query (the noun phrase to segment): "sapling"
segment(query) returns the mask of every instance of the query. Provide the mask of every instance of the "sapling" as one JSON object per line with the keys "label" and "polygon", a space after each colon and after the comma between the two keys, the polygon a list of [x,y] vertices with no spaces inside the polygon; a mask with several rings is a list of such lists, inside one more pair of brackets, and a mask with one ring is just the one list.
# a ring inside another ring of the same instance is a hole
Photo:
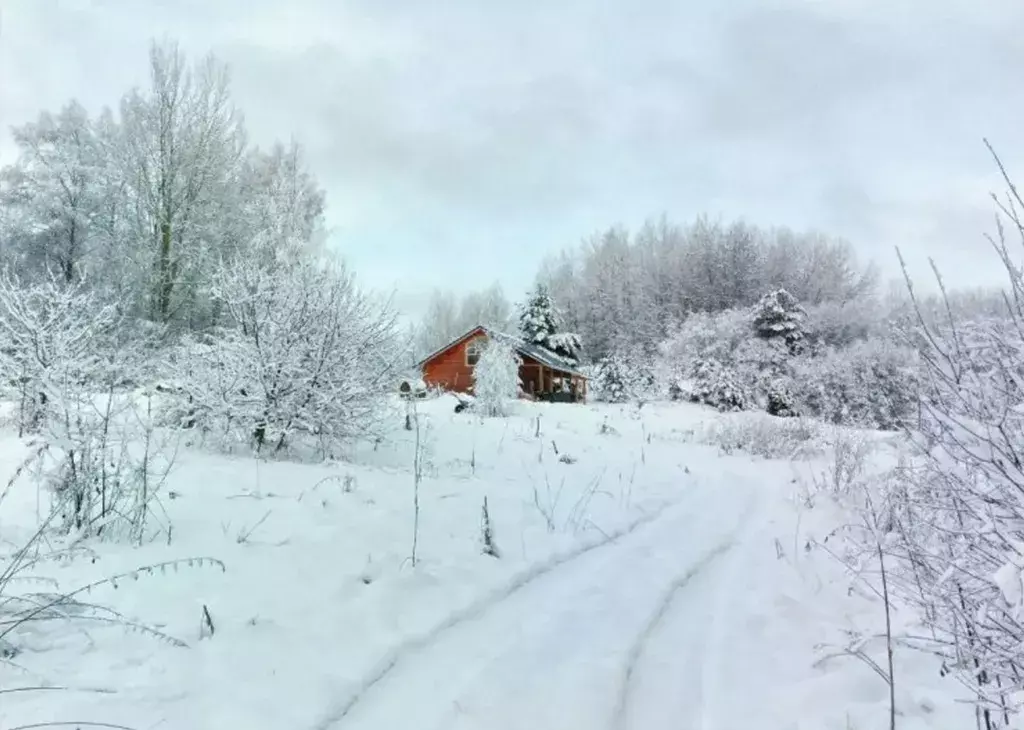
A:
{"label": "sapling", "polygon": [[421,425],[417,408],[413,404],[414,436],[413,493],[413,529],[410,559],[412,566],[416,567],[418,559],[419,525],[420,515],[420,486],[423,478],[424,446]]}

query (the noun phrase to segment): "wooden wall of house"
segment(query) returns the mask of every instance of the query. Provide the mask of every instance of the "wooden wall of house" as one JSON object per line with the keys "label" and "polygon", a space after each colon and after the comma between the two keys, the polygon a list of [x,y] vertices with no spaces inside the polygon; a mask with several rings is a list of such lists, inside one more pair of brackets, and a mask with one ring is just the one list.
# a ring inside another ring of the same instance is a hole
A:
{"label": "wooden wall of house", "polygon": [[423,379],[428,387],[440,387],[449,391],[468,393],[472,392],[473,376],[473,368],[467,364],[466,349],[471,341],[480,338],[486,338],[486,335],[479,335],[455,344],[449,349],[439,354],[423,365]]}

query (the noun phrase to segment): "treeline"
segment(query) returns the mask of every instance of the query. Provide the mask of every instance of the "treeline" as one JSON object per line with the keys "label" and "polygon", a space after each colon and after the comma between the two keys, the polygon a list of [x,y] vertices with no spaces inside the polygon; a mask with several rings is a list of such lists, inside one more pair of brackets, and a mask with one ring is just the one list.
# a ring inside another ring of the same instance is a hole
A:
{"label": "treeline", "polygon": [[582,244],[544,262],[538,278],[554,296],[567,328],[580,334],[587,356],[595,362],[624,347],[652,348],[693,312],[714,312],[756,304],[764,294],[782,287],[805,304],[848,301],[874,291],[878,278],[875,266],[859,262],[849,242],[815,233],[799,233],[783,228],[765,230],[743,222],[723,224],[702,217],[687,226],[663,220],[647,223],[635,232],[616,227],[588,238]]}

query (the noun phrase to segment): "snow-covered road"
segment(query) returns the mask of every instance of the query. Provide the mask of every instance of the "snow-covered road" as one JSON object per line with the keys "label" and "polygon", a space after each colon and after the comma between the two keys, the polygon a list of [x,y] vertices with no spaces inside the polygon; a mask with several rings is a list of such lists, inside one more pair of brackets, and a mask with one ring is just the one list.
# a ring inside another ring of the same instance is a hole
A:
{"label": "snow-covered road", "polygon": [[537,574],[464,620],[455,620],[424,642],[397,655],[381,674],[368,680],[363,691],[341,703],[318,726],[318,730],[430,730],[595,729],[722,728],[728,699],[720,691],[743,670],[733,664],[744,654],[734,648],[729,627],[735,625],[737,607],[728,599],[747,553],[771,548],[756,539],[760,500],[754,487],[715,480],[715,484],[691,486],[680,502],[634,530]]}

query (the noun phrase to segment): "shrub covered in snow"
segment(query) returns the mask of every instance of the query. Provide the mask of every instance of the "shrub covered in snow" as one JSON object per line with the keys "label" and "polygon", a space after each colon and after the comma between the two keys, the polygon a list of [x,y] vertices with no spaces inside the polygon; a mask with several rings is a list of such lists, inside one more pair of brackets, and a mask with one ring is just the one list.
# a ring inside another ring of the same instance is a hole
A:
{"label": "shrub covered in snow", "polygon": [[613,403],[623,403],[646,400],[654,394],[656,383],[652,360],[634,349],[622,348],[599,362],[596,367],[592,386],[597,399]]}
{"label": "shrub covered in snow", "polygon": [[695,402],[711,406],[723,411],[740,411],[749,409],[755,399],[753,394],[734,369],[713,359],[707,359],[698,365],[692,381],[690,399]]}
{"label": "shrub covered in snow", "polygon": [[788,460],[810,458],[820,455],[825,447],[824,434],[820,425],[806,419],[780,419],[751,414],[740,417],[726,416],[703,427],[696,435],[700,442],[717,446],[725,453],[741,452],[769,459],[783,459]]}
{"label": "shrub covered in snow", "polygon": [[80,282],[68,284],[51,277],[28,285],[5,273],[0,279],[0,368],[10,375],[16,389],[18,432],[33,434],[37,442],[36,474],[52,491],[60,528],[85,535],[120,533],[141,541],[159,486],[170,464],[157,445],[147,410],[119,389],[122,384],[136,380],[147,364],[138,355],[149,351],[144,341],[124,342],[122,327],[123,319],[116,306],[103,303]]}
{"label": "shrub covered in snow", "polygon": [[795,359],[794,364],[794,380],[800,384],[799,397],[802,409],[832,423],[890,430],[910,425],[916,417],[919,388],[919,362],[913,350],[886,339],[873,339],[856,343],[842,350],[830,349],[816,357]]}
{"label": "shrub covered in snow", "polygon": [[474,368],[473,374],[474,409],[484,415],[491,416],[502,416],[507,415],[510,403],[516,399],[521,386],[519,375],[521,360],[512,343],[503,338],[491,337]]}
{"label": "shrub covered in snow", "polygon": [[[936,656],[942,671],[959,679],[977,702],[976,726],[988,729],[1017,726],[1024,703],[1020,690],[1024,665],[1024,448],[1024,280],[1002,237],[994,239],[1009,279],[1004,317],[959,318],[952,306],[946,307],[946,322],[938,326],[925,310],[917,313],[922,345],[917,453],[885,479],[865,484],[856,505],[865,528],[850,536],[850,563],[860,569],[866,557],[889,578],[886,584],[892,602],[916,610],[926,628],[914,643]],[[1008,179],[1010,204],[1001,208],[1016,238],[1024,238],[1024,224],[1017,214],[1024,204]],[[899,365],[874,354],[881,374],[888,380]],[[899,395],[896,386],[885,397]]]}
{"label": "shrub covered in snow", "polygon": [[752,310],[732,310],[715,315],[696,314],[687,319],[660,348],[659,372],[672,384],[687,383],[689,398],[725,411],[762,410],[774,416],[818,416],[834,423],[889,429],[901,428],[916,412],[918,363],[911,348],[895,343],[894,334],[865,318],[877,316],[877,307],[871,303],[848,302],[845,306],[826,304],[811,309],[813,316],[805,323],[803,308],[782,289],[766,296]]}
{"label": "shrub covered in snow", "polygon": [[279,453],[299,434],[313,438],[325,452],[343,440],[374,433],[387,415],[387,404],[401,361],[393,314],[389,307],[360,292],[344,265],[336,260],[301,260],[271,269],[256,264],[237,263],[217,271],[213,296],[230,317],[231,326],[218,329],[212,337],[185,342],[179,355],[190,375],[185,382],[190,418],[209,431],[229,435],[232,442],[251,443],[258,451],[267,448]]}

